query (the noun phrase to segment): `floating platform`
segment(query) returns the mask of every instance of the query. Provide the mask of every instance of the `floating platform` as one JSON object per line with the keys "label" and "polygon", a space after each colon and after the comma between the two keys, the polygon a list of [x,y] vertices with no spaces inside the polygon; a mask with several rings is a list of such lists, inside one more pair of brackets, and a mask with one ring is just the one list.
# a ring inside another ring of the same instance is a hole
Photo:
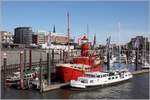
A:
{"label": "floating platform", "polygon": [[150,69],[142,69],[144,70],[140,70],[132,72],[133,76],[134,75],[145,73],[150,72]]}
{"label": "floating platform", "polygon": [[69,85],[71,83],[69,82],[65,83],[60,83],[47,86],[43,87],[43,88],[41,92],[44,92],[52,90],[61,88]]}

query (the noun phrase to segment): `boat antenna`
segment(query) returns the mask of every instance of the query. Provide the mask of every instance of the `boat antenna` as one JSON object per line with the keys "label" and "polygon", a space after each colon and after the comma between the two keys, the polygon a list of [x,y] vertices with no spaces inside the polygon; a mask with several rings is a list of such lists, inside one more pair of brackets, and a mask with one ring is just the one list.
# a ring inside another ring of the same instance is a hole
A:
{"label": "boat antenna", "polygon": [[70,63],[70,17],[69,12],[67,12],[68,22],[68,63]]}

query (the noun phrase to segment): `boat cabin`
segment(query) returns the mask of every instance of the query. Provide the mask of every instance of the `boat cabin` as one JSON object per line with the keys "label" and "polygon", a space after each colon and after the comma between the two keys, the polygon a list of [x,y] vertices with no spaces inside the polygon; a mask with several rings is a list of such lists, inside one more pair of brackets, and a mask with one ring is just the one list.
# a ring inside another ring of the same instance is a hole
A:
{"label": "boat cabin", "polygon": [[107,77],[109,74],[106,72],[87,72],[86,71],[85,76],[89,77],[93,77],[102,78]]}

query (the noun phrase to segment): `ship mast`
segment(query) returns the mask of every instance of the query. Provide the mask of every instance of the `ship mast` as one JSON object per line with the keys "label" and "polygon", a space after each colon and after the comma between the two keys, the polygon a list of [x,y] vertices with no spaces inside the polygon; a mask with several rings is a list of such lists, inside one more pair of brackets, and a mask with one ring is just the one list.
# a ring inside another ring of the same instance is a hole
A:
{"label": "ship mast", "polygon": [[68,21],[68,63],[70,63],[70,22],[69,13],[67,13]]}
{"label": "ship mast", "polygon": [[89,41],[89,25],[87,23],[87,38]]}
{"label": "ship mast", "polygon": [[119,66],[120,68],[121,60],[121,49],[120,36],[120,22],[118,22],[118,34],[119,38],[118,36],[119,42]]}

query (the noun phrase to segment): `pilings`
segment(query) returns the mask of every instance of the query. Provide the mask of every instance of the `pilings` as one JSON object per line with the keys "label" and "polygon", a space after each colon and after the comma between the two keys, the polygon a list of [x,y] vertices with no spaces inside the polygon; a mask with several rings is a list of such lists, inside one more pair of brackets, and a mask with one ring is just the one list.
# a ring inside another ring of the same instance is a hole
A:
{"label": "pilings", "polygon": [[64,49],[63,52],[63,63],[66,63],[66,54]]}
{"label": "pilings", "polygon": [[136,56],[135,63],[136,67],[135,65],[135,69],[137,72],[138,62],[138,52],[139,52],[137,48],[136,51]]}
{"label": "pilings", "polygon": [[42,87],[43,89],[42,84],[42,63],[41,65],[42,61],[42,52],[40,52],[40,59],[39,63],[40,71],[40,75],[39,79],[40,83],[40,91],[42,91]]}
{"label": "pilings", "polygon": [[107,55],[107,69],[109,72],[110,68],[110,55],[108,50]]}
{"label": "pilings", "polygon": [[50,59],[51,61],[50,52],[50,48],[47,52],[47,77],[48,85],[52,84],[51,83],[51,72],[50,65],[51,67]]}
{"label": "pilings", "polygon": [[51,63],[53,67],[54,64],[54,49],[52,49],[52,56]]}
{"label": "pilings", "polygon": [[23,63],[23,51],[21,51],[20,54],[20,88],[23,89],[24,89],[24,81],[23,83],[24,79],[23,73],[24,75],[23,70],[24,72]]}
{"label": "pilings", "polygon": [[4,70],[4,90],[6,86],[6,75],[7,75],[6,71],[7,67],[6,69],[7,65],[7,55],[8,54],[4,53],[3,58]]}
{"label": "pilings", "polygon": [[7,54],[5,52],[3,55],[3,61],[4,67],[3,65],[4,69],[4,75],[3,79],[4,77],[3,82],[4,80],[3,86],[4,84],[3,89],[3,93],[4,93],[3,97],[5,98],[5,94],[6,90],[5,92],[6,86],[6,82],[7,72],[6,74],[7,67],[6,69],[7,65]]}
{"label": "pilings", "polygon": [[26,49],[24,49],[24,68],[26,68]]}
{"label": "pilings", "polygon": [[62,61],[62,49],[60,49],[60,61]]}
{"label": "pilings", "polygon": [[31,71],[32,63],[32,49],[30,49],[29,52],[29,67]]}

